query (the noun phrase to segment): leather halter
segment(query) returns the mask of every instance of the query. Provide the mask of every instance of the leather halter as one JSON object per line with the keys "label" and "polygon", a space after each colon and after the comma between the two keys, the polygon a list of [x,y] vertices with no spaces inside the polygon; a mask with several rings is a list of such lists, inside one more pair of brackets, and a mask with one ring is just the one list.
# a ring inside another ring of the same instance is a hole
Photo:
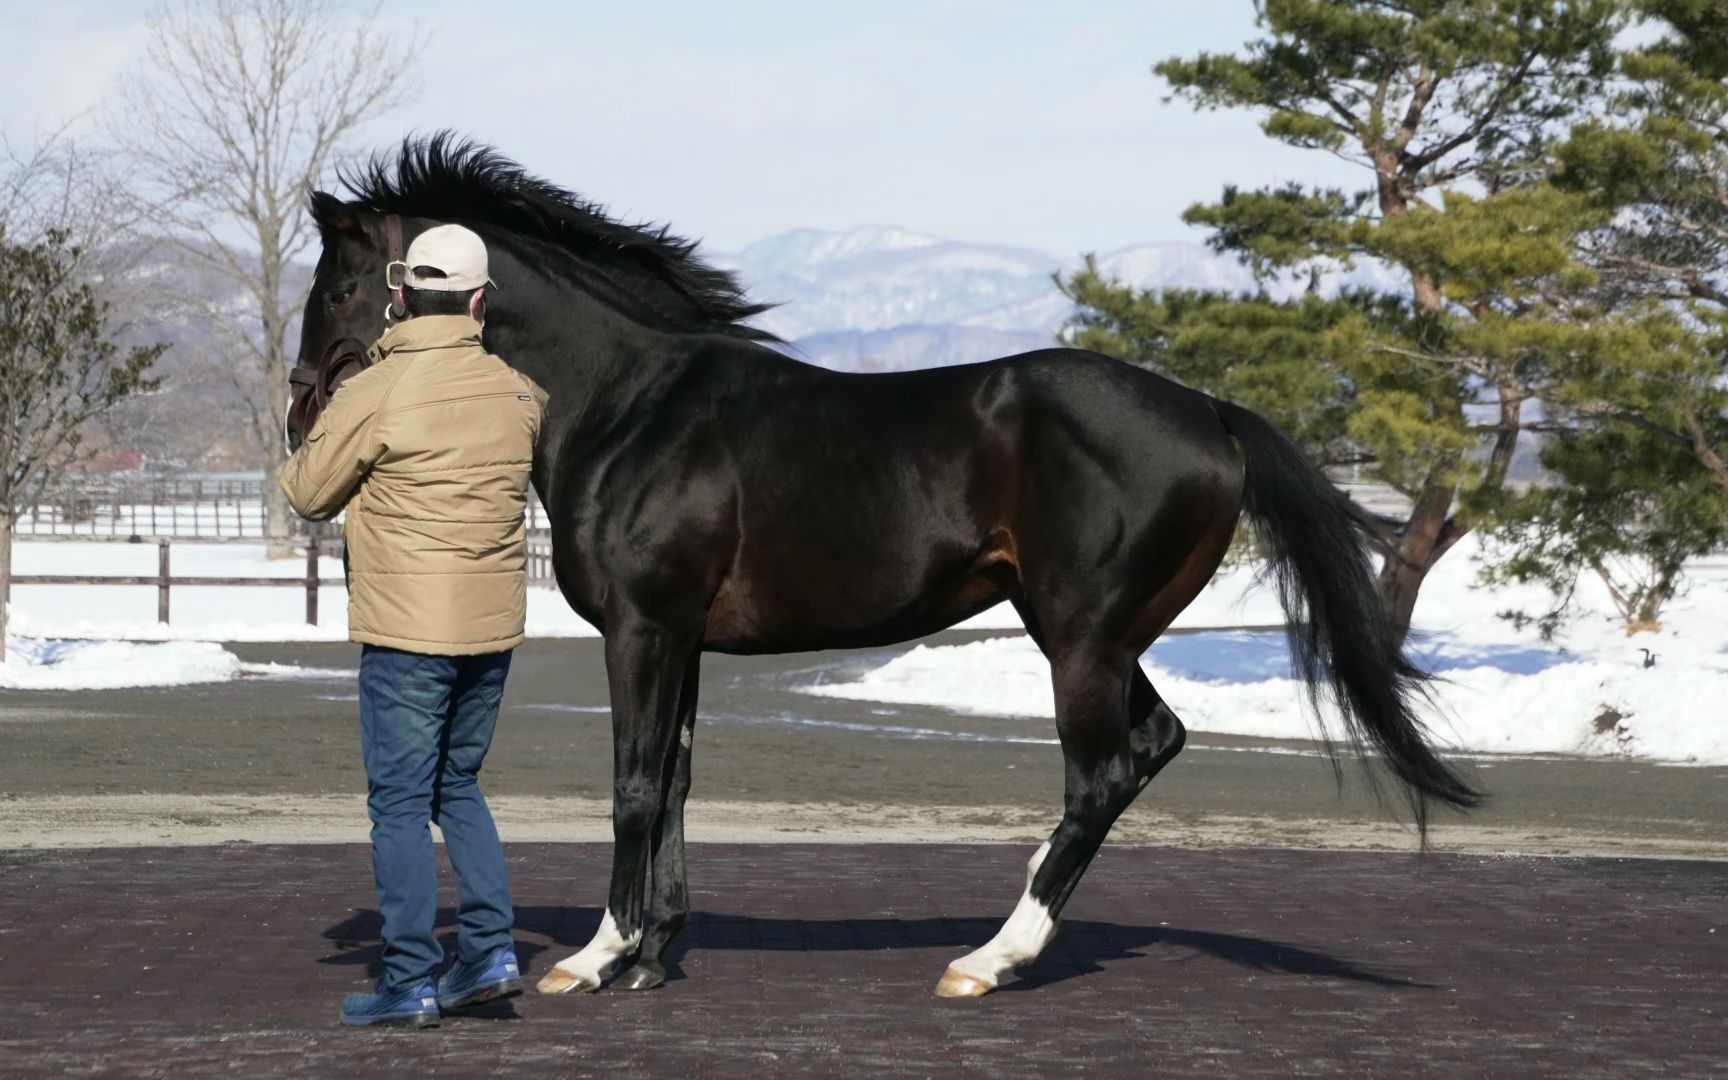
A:
{"label": "leather halter", "polygon": [[[341,382],[369,366],[372,361],[366,344],[352,336],[333,340],[315,365],[296,364],[290,371],[291,400],[285,420],[285,434],[290,451],[296,447],[310,431]],[[403,292],[405,276],[392,278],[394,268],[402,265],[404,253],[402,220],[398,214],[385,215],[384,228],[387,251],[386,280],[392,299],[386,310],[386,324],[405,317],[406,310]]]}

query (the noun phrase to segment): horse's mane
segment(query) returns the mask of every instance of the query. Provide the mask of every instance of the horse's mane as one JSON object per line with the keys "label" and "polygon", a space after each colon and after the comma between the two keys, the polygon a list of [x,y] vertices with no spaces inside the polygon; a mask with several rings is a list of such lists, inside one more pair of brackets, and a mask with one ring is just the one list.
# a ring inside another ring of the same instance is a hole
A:
{"label": "horse's mane", "polygon": [[752,341],[777,342],[776,336],[744,322],[774,306],[752,302],[732,273],[708,265],[696,253],[697,243],[671,234],[667,225],[630,225],[609,216],[601,206],[533,175],[489,146],[444,131],[423,139],[409,137],[397,151],[374,154],[368,162],[340,174],[360,210],[416,216],[455,222],[487,224],[554,243],[613,281],[615,296],[632,299],[675,330],[720,333]]}

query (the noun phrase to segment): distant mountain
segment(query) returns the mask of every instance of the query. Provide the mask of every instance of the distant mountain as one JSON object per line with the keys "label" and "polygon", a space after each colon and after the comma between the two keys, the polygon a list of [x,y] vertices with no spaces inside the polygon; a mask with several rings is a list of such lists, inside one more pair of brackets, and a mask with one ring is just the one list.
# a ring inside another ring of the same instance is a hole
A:
{"label": "distant mountain", "polygon": [[915,324],[875,330],[844,330],[815,333],[796,339],[791,352],[800,358],[842,371],[891,371],[980,361],[1057,345],[1052,333],[1027,330],[996,329],[952,324]]}
{"label": "distant mountain", "polygon": [[[968,362],[1052,345],[1072,306],[1055,287],[1053,276],[1078,264],[1034,249],[958,241],[894,227],[872,226],[840,231],[799,229],[765,238],[734,254],[709,254],[714,263],[739,272],[754,298],[781,304],[757,321],[793,344],[798,356],[843,370],[893,370]],[[1126,247],[1100,257],[1099,265],[1108,275],[1141,288],[1189,288],[1255,291],[1253,275],[1239,261],[1187,243],[1151,243]],[[1388,290],[1401,288],[1398,278],[1377,265],[1323,274],[1317,286],[1328,295],[1345,286]],[[1267,285],[1273,296],[1294,296],[1309,286],[1308,280],[1292,276]]]}
{"label": "distant mountain", "polygon": [[1063,266],[1061,261],[1041,252],[998,245],[963,243],[900,229],[871,227],[839,232],[800,229],[754,243],[736,255],[714,260],[740,272],[756,297],[785,305],[760,320],[765,327],[790,340],[836,331],[873,331],[902,326],[960,324],[996,311],[1021,306],[1055,292],[1050,276]]}

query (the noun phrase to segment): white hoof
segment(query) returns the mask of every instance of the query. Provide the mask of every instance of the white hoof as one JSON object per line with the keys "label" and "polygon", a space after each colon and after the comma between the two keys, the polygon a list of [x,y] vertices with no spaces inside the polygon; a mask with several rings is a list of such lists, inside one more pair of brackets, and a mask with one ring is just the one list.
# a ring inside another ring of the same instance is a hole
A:
{"label": "white hoof", "polygon": [[937,997],[952,998],[977,997],[985,995],[996,988],[996,984],[950,967],[938,983],[935,992]]}
{"label": "white hoof", "polygon": [[641,936],[639,930],[627,936],[619,934],[613,916],[607,911],[594,938],[582,950],[560,962],[538,982],[537,989],[544,994],[589,993],[597,991],[622,958],[630,953],[640,941]]}
{"label": "white hoof", "polygon": [[555,967],[538,981],[536,988],[539,993],[546,994],[593,993],[601,987],[599,981],[559,967]]}

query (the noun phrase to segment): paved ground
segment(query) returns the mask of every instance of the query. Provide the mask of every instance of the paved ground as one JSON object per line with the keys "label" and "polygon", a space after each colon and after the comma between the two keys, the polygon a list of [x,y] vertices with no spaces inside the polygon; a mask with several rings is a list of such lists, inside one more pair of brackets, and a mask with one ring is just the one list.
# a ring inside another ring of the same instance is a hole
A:
{"label": "paved ground", "polygon": [[[1027,854],[1057,818],[1061,762],[1048,723],[875,706],[796,693],[815,679],[841,679],[898,651],[706,660],[690,833],[706,841],[691,852],[697,914],[675,982],[655,994],[524,1000],[491,1016],[458,1018],[436,1033],[353,1034],[331,1023],[341,993],[366,986],[378,943],[364,837],[350,646],[236,646],[245,658],[328,669],[324,678],[140,691],[0,694],[0,1075],[447,1074],[758,1076],[798,1074],[951,1076],[1160,1075],[1708,1076],[1728,1074],[1728,863],[1647,857],[1728,858],[1728,770],[1553,758],[1468,761],[1494,800],[1482,813],[1438,821],[1432,839],[1440,850],[1647,855],[1639,860],[1412,855],[1415,841],[1352,782],[1340,793],[1324,763],[1302,744],[1200,736],[1134,805],[1078,893],[1061,939],[1025,979],[980,1002],[940,1002],[929,993],[949,958],[987,938],[1014,902]],[[582,841],[608,836],[609,732],[598,642],[543,640],[521,649],[484,781],[508,839]],[[533,975],[588,940],[608,869],[608,844],[512,843],[522,956]],[[871,844],[784,844],[785,839],[896,841]],[[1268,847],[1374,848],[1369,852],[1264,850]]]}
{"label": "paved ground", "polygon": [[[941,1001],[929,993],[949,958],[988,937],[1012,900],[1027,852],[1004,846],[705,845],[694,850],[696,916],[673,983],[654,993],[523,999],[483,1016],[453,1019],[437,1032],[349,1033],[330,1022],[341,993],[364,986],[378,947],[363,846],[232,846],[0,853],[0,1072],[7,1075],[510,1074],[746,1077],[796,1074],[1033,1077],[1074,1075],[1703,1077],[1728,1073],[1728,864],[1695,861],[1528,859],[1352,853],[1106,849],[1077,895],[1060,939],[1024,979],[981,1001]],[[608,853],[600,845],[513,845],[520,951],[532,977],[587,939],[598,913],[570,901],[598,896]]]}
{"label": "paved ground", "polygon": [[[0,845],[362,839],[365,823],[352,798],[362,790],[352,680],[357,648],[347,645],[234,646],[244,658],[326,669],[324,680],[255,680],[163,690],[0,694]],[[933,709],[882,706],[797,693],[816,679],[842,680],[901,649],[753,658],[705,657],[692,808],[696,831],[711,839],[763,838],[751,816],[797,839],[1043,839],[1060,815],[1061,759],[1049,721],[960,716]],[[1442,815],[1432,836],[1437,848],[1458,850],[1728,857],[1728,768],[1666,767],[1637,762],[1499,758],[1465,762],[1492,797],[1488,806],[1466,819]],[[1364,794],[1351,767],[1341,796],[1331,772],[1308,745],[1199,735],[1117,825],[1116,839],[1179,844],[1412,848],[1415,840]],[[532,641],[517,654],[498,735],[482,781],[519,839],[595,839],[605,835],[611,758],[605,683],[598,641]]]}

